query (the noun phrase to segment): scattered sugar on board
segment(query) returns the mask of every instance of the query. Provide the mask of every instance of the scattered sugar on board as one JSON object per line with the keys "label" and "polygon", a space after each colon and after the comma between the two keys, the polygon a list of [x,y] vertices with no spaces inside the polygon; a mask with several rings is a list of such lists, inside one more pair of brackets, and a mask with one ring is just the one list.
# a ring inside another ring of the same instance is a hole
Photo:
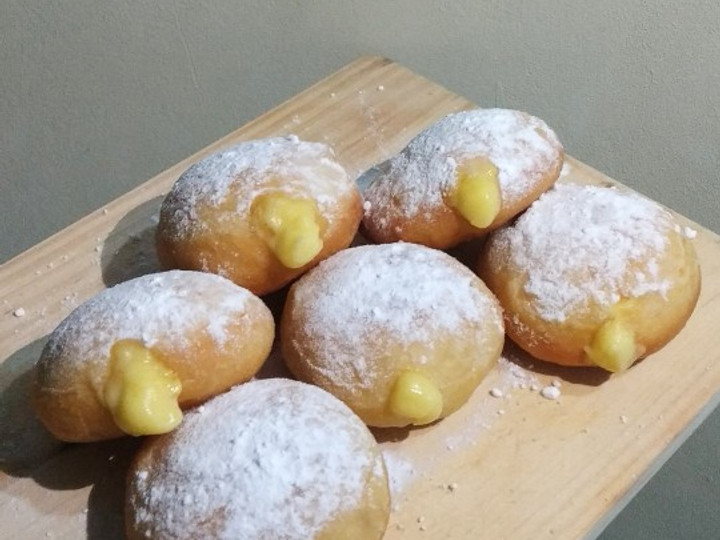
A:
{"label": "scattered sugar on board", "polygon": [[489,251],[492,264],[510,265],[527,273],[524,289],[540,316],[549,321],[564,321],[572,313],[593,303],[610,306],[622,298],[631,298],[654,292],[665,294],[671,284],[660,276],[659,261],[667,245],[666,234],[674,234],[672,216],[663,208],[644,197],[612,188],[571,184],[559,184],[541,197],[512,226],[495,234]]}
{"label": "scattered sugar on board", "polygon": [[[482,436],[498,419],[497,399],[490,396],[485,392],[475,392],[468,402],[456,413],[446,418],[426,431],[419,431],[413,439],[395,443],[383,443],[381,446],[388,473],[394,510],[398,509],[402,501],[403,493],[414,483],[420,479],[429,477],[440,462],[436,457],[448,452],[461,452],[474,446]],[[514,390],[526,390],[537,380],[535,376],[505,357],[501,357],[495,370],[497,376],[492,386],[500,391],[508,398]],[[457,482],[448,483],[446,478],[442,484],[451,492],[457,488]]]}
{"label": "scattered sugar on board", "polygon": [[402,222],[403,218],[420,217],[430,208],[442,207],[444,194],[454,185],[458,161],[469,155],[483,155],[488,157],[498,169],[498,180],[504,201],[511,204],[520,199],[537,183],[549,168],[556,165],[561,158],[561,145],[556,135],[542,120],[520,112],[503,109],[478,109],[450,114],[428,128],[412,139],[405,149],[378,167],[379,173],[365,195],[372,201],[377,203],[393,200],[395,204],[375,204],[371,212],[378,212],[378,222]]}
{"label": "scattered sugar on board", "polygon": [[[173,186],[163,204],[163,216],[171,217],[172,233],[179,237],[185,237],[204,227],[198,219],[197,208],[205,206],[215,208],[222,205],[232,194],[236,199],[235,207],[223,211],[228,218],[247,213],[253,200],[264,192],[275,192],[282,188],[282,192],[289,196],[303,198],[311,197],[318,205],[323,215],[333,215],[336,210],[335,198],[355,188],[345,170],[335,161],[332,149],[327,144],[302,141],[295,135],[244,142],[210,155],[196,163],[184,172]],[[283,182],[278,185],[278,177]]]}
{"label": "scattered sugar on board", "polygon": [[[317,371],[331,373],[335,385],[351,388],[372,388],[380,375],[372,356],[387,338],[405,348],[431,346],[436,335],[473,325],[482,328],[494,319],[501,328],[502,318],[498,305],[472,272],[444,253],[413,244],[395,243],[382,245],[361,246],[342,251],[319,265],[307,278],[303,278],[295,287],[295,305],[304,322],[301,331],[314,341],[317,353],[311,360]],[[480,348],[484,347],[487,334],[477,330],[473,336]],[[422,363],[422,357],[413,356],[412,362]],[[366,347],[370,341],[378,343],[375,347]]]}
{"label": "scattered sugar on board", "polygon": [[[207,414],[188,413],[181,426],[171,435],[161,462],[151,470],[139,469],[131,478],[138,520],[153,537],[208,537],[211,530],[217,538],[282,538],[288,540],[313,538],[322,527],[339,512],[353,507],[361,497],[367,479],[383,471],[379,453],[374,457],[367,451],[374,443],[366,427],[340,402],[319,388],[283,379],[267,379],[241,385],[205,404]],[[212,518],[212,530],[202,525]],[[182,504],[189,495],[192,499],[192,505]],[[147,524],[151,521],[158,521],[156,529]]]}
{"label": "scattered sugar on board", "polygon": [[[386,160],[397,153],[392,144],[388,144],[387,138],[385,136],[384,119],[384,114],[375,107],[373,103],[368,101],[363,90],[358,90],[358,102],[361,114],[364,118],[367,131],[366,138],[370,140],[374,145],[378,152],[378,157],[377,162],[381,162]],[[353,176],[359,176],[363,171],[357,171],[356,175],[353,171]],[[392,134],[395,135],[395,129]]]}
{"label": "scattered sugar on board", "polygon": [[416,476],[416,470],[413,464],[401,455],[401,448],[395,448],[383,449],[383,456],[388,475],[389,486],[391,495],[391,500],[394,506],[399,503],[400,497],[406,487]]}
{"label": "scattered sugar on board", "polygon": [[248,291],[221,277],[206,273],[183,271],[170,271],[138,277],[104,290],[74,310],[56,329],[51,335],[47,345],[50,351],[61,347],[67,357],[80,359],[86,356],[75,351],[95,350],[97,358],[105,358],[114,342],[124,338],[140,339],[146,346],[152,346],[160,340],[169,340],[181,347],[188,345],[187,330],[202,324],[220,347],[226,340],[225,328],[228,323],[245,314],[247,301],[252,297]]}

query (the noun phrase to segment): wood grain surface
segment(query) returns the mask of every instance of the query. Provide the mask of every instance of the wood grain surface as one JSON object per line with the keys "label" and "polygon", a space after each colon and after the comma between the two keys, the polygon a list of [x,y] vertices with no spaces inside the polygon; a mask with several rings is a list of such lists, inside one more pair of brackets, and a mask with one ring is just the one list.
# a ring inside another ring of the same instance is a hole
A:
{"label": "wood grain surface", "polygon": [[[595,535],[716,404],[720,393],[720,334],[715,327],[720,317],[720,237],[680,217],[681,222],[698,230],[695,242],[703,274],[703,290],[696,310],[684,331],[668,346],[623,374],[610,377],[596,370],[558,368],[534,361],[508,345],[503,359],[464,408],[438,424],[424,429],[377,431],[391,473],[394,504],[386,539],[444,538],[467,539],[579,538]],[[35,420],[27,400],[32,368],[48,333],[75,307],[104,287],[157,269],[152,240],[159,204],[172,183],[190,164],[212,151],[242,140],[293,133],[306,140],[324,141],[334,146],[338,159],[355,177],[400,150],[418,131],[448,113],[473,106],[470,102],[388,60],[370,56],[359,59],[319,83],[3,265],[0,274],[0,538],[85,538],[109,540],[122,538],[123,476],[138,442],[132,439],[85,445],[63,445],[52,439]],[[569,157],[561,182],[603,183],[615,181]],[[553,383],[560,388],[558,400],[543,399],[538,390]],[[283,373],[274,356],[263,374]],[[471,245],[458,256],[475,256]]]}

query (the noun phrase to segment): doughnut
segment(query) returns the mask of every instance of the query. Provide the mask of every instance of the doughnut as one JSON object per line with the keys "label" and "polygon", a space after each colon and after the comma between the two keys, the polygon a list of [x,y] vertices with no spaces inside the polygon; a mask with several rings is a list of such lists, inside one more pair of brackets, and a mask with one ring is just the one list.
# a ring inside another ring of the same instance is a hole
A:
{"label": "doughnut", "polygon": [[356,186],[343,167],[335,161],[332,149],[325,144],[301,141],[295,135],[244,142],[211,155],[193,165],[179,177],[162,203],[156,237],[158,258],[164,267],[204,271],[219,274],[260,296],[279,289],[331,254],[348,246],[356,234],[362,215],[362,199]]}
{"label": "doughnut", "polygon": [[490,235],[478,264],[478,273],[497,296],[503,308],[508,336],[528,353],[542,360],[568,366],[598,366],[612,372],[624,371],[639,359],[660,349],[682,329],[694,309],[700,290],[700,271],[694,249],[684,228],[677,224],[669,211],[642,196],[612,187],[559,184],[537,201],[511,225]]}
{"label": "doughnut", "polygon": [[36,366],[33,399],[37,416],[53,435],[67,442],[86,442],[117,438],[127,434],[135,436],[162,433],[175,428],[182,419],[183,410],[252,377],[268,356],[274,337],[274,322],[270,312],[260,299],[226,279],[212,274],[179,270],[142,276],[106,289],[79,306],[51,333]]}
{"label": "doughnut", "polygon": [[452,413],[463,405],[500,356],[504,340],[502,316],[498,302],[474,273],[444,252],[410,243],[356,246],[334,255],[309,272],[292,285],[281,317],[280,336],[282,355],[289,369],[298,379],[318,385],[342,400],[368,425],[379,427],[399,427],[429,424]]}
{"label": "doughnut", "polygon": [[386,243],[400,241],[413,242],[440,249],[450,248],[464,241],[481,236],[505,223],[525,209],[543,192],[552,186],[559,176],[564,161],[564,150],[556,135],[542,120],[522,112],[504,109],[475,109],[448,115],[416,136],[400,153],[378,166],[376,175],[365,192],[363,227],[365,235],[375,243]]}
{"label": "doughnut", "polygon": [[389,516],[389,494],[387,474],[379,447],[365,425],[341,402],[317,387],[286,379],[268,379],[251,381],[211,400],[187,414],[181,426],[175,431],[149,439],[139,452],[128,473],[126,508],[126,527],[128,540],[195,538],[313,540],[349,539],[380,540],[386,528]]}

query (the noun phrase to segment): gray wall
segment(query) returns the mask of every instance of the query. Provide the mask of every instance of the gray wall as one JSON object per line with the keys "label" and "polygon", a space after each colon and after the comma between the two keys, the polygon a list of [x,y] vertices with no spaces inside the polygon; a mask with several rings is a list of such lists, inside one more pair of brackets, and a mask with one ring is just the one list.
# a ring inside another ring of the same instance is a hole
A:
{"label": "gray wall", "polygon": [[[655,1],[502,0],[437,2],[424,0],[208,1],[0,0],[0,262],[8,259],[230,131],[360,55],[370,53],[388,56],[482,105],[521,108],[542,117],[558,131],[569,153],[720,233],[720,217],[716,211],[720,197],[720,34],[720,3],[709,0]],[[720,497],[718,478],[720,415],[715,414],[605,533],[605,538],[716,538],[719,528],[714,508]]]}
{"label": "gray wall", "polygon": [[162,1],[158,2],[85,0],[50,2],[38,0],[1,0],[0,11],[0,179],[2,183],[0,261],[9,258],[235,128],[363,53],[387,55],[484,106],[494,105],[525,109],[543,118],[559,132],[570,154],[720,232],[720,218],[715,211],[720,194],[720,68],[720,3],[708,1],[579,2],[575,0],[397,1]]}

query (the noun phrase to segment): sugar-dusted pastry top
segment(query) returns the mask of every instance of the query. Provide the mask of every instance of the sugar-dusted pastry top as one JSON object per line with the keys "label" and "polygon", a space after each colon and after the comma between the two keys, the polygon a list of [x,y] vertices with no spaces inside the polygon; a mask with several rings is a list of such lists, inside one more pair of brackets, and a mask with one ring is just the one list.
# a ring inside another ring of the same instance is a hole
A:
{"label": "sugar-dusted pastry top", "polygon": [[443,197],[452,187],[459,162],[467,156],[484,156],[496,166],[503,205],[511,206],[526,197],[527,193],[537,189],[536,184],[546,175],[548,170],[558,166],[563,158],[562,146],[555,133],[544,121],[522,112],[505,109],[476,109],[448,115],[413,138],[405,149],[380,167],[379,176],[391,179],[386,182],[374,182],[368,190],[371,201],[386,201],[393,200],[393,204],[385,204],[368,210],[377,214],[375,221],[393,223],[400,216],[412,217],[422,215],[426,210],[443,204]]}
{"label": "sugar-dusted pastry top", "polygon": [[[323,262],[294,289],[294,305],[303,313],[304,333],[309,339],[320,340],[312,347],[318,354],[311,360],[319,371],[326,366],[334,383],[341,386],[372,385],[375,378],[374,369],[382,369],[371,358],[383,344],[373,341],[384,335],[396,345],[406,348],[416,344],[430,344],[439,336],[455,333],[470,325],[482,325],[495,320],[502,333],[502,318],[497,304],[489,294],[478,288],[479,281],[473,273],[450,256],[440,251],[408,243],[389,244],[364,246],[348,249]],[[369,355],[367,361],[363,356],[363,350]]]}
{"label": "sugar-dusted pastry top", "polygon": [[661,260],[668,245],[668,234],[683,234],[669,212],[657,204],[639,195],[612,188],[559,183],[554,189],[546,193],[510,227],[497,231],[492,237],[489,258],[492,267],[503,261],[515,268],[522,268],[526,275],[523,287],[536,311],[544,320],[562,322],[571,314],[592,305],[611,306],[623,298],[639,297],[647,293],[665,294],[671,284],[661,272]]}
{"label": "sugar-dusted pastry top", "polygon": [[[233,216],[246,214],[252,202],[266,191],[280,189],[289,197],[305,198],[309,196],[316,202],[322,215],[334,216],[337,198],[355,189],[353,181],[336,161],[331,148],[325,144],[303,141],[294,136],[287,136],[247,141],[213,154],[192,165],[176,182],[163,204],[163,213],[172,217],[166,226],[173,227],[171,233],[180,238],[192,235],[196,227],[204,227],[203,221],[198,219],[195,210],[198,206],[206,206]],[[232,209],[223,205],[231,194],[234,200]]]}
{"label": "sugar-dusted pastry top", "polygon": [[378,479],[386,486],[385,470],[380,453],[368,451],[376,445],[368,430],[345,405],[317,387],[285,379],[269,379],[250,382],[235,388],[187,414],[182,426],[161,440],[152,442],[130,473],[129,490],[133,529],[151,538],[280,538],[288,540],[304,540],[312,538],[330,521],[359,504],[369,479]]}
{"label": "sugar-dusted pastry top", "polygon": [[112,344],[122,339],[135,339],[152,348],[158,341],[170,342],[179,348],[192,345],[188,340],[189,331],[202,326],[213,339],[218,348],[222,349],[227,338],[225,326],[245,313],[248,300],[256,301],[254,296],[248,291],[219,276],[198,272],[176,270],[142,276],[119,284],[104,290],[72,312],[52,333],[46,346],[51,357],[58,348],[63,348],[63,357],[77,362],[86,361],[89,355],[100,360],[107,359]]}

